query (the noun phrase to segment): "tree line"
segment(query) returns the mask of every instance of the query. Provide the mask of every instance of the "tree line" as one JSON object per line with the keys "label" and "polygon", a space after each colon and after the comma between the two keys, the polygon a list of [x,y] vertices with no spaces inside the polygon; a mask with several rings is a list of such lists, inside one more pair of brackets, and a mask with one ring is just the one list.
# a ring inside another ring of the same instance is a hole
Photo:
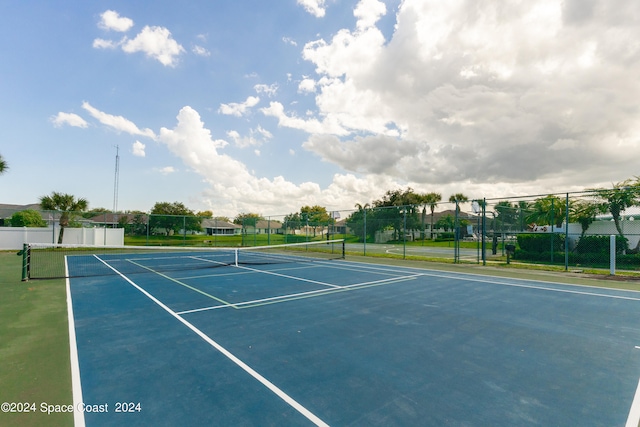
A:
{"label": "tree line", "polygon": [[[532,224],[560,227],[569,215],[569,221],[581,224],[583,235],[599,215],[610,214],[618,232],[622,236],[621,217],[623,212],[630,207],[640,205],[640,177],[635,177],[615,184],[610,188],[597,188],[586,190],[587,196],[580,199],[567,201],[556,195],[541,196],[532,201],[520,201],[513,203],[507,200],[498,201],[488,214],[492,216],[491,228],[504,227],[521,230]],[[410,188],[389,190],[380,199],[364,204],[355,204],[355,210],[344,221],[354,235],[365,238],[373,237],[375,232],[381,230],[393,230],[394,237],[400,238],[409,230],[413,233],[420,231],[420,238],[426,238],[426,223],[430,225],[430,239],[434,229],[454,230],[454,216],[445,216],[434,222],[435,209],[442,201],[442,194],[437,192],[419,193]],[[212,211],[193,211],[180,202],[157,202],[149,213],[138,211],[118,213],[118,225],[131,234],[145,234],[154,229],[168,235],[180,232],[202,232],[202,219],[208,218],[233,223],[247,227],[256,227],[259,221],[264,221],[265,217],[258,213],[240,213],[232,220],[227,217],[214,217]],[[103,208],[88,210],[88,200],[67,194],[55,192],[39,198],[41,210],[59,211],[60,242],[64,233],[64,228],[80,226],[79,218],[90,218],[110,211]],[[338,218],[322,206],[301,206],[299,211],[284,215],[283,227],[293,230],[305,227],[313,230],[334,225]],[[39,212],[27,210],[15,213],[10,220],[12,226],[46,226]],[[450,196],[448,201],[460,209],[460,204],[471,201],[465,194],[459,193]],[[6,162],[0,157],[0,173],[7,170]],[[482,208],[485,200],[473,199],[475,203]],[[458,225],[466,225],[463,219]]]}

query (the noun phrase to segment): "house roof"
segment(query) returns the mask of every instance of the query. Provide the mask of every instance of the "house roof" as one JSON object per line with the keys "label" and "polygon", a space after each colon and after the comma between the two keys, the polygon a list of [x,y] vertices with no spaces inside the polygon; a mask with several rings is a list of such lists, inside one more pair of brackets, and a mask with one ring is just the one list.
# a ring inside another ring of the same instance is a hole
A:
{"label": "house roof", "polygon": [[0,217],[10,217],[16,212],[24,211],[28,209],[40,211],[41,209],[40,205],[36,203],[24,205],[10,204],[0,204]]}
{"label": "house roof", "polygon": [[256,222],[256,228],[263,229],[277,229],[282,228],[283,224],[279,221],[271,220],[260,220]]}
{"label": "house roof", "polygon": [[201,223],[201,226],[204,228],[228,229],[236,229],[243,228],[239,225],[235,224],[225,221],[208,218],[204,218]]}

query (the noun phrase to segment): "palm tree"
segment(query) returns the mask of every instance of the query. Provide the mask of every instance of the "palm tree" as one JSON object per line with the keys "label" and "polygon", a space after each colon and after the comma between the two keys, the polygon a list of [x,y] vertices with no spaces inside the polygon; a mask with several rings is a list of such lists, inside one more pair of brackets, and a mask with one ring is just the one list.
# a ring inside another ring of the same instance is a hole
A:
{"label": "palm tree", "polygon": [[8,165],[2,156],[1,154],[0,157],[0,174],[2,174],[8,170]]}
{"label": "palm tree", "polygon": [[422,202],[424,203],[423,214],[423,225],[424,223],[424,217],[426,210],[426,206],[429,206],[431,215],[430,238],[433,239],[434,214],[435,209],[437,205],[442,199],[442,197],[440,193],[431,192],[426,194],[422,195]]}
{"label": "palm tree", "polygon": [[468,202],[468,197],[461,193],[457,193],[449,197],[449,202],[454,203],[456,203],[456,209],[458,213],[460,212],[460,208],[458,204]]}
{"label": "palm tree", "polygon": [[88,201],[83,198],[77,199],[72,195],[54,192],[49,196],[42,196],[40,199],[40,205],[42,210],[60,211],[61,215],[59,221],[60,227],[60,231],[58,240],[58,244],[61,244],[63,240],[64,229],[69,225],[72,213],[77,212],[82,212],[88,208]]}
{"label": "palm tree", "polygon": [[579,200],[571,204],[570,209],[570,214],[571,222],[578,222],[581,226],[581,234],[580,238],[584,237],[586,232],[590,226],[596,219],[596,215],[602,211],[601,206],[591,201]]}
{"label": "palm tree", "polygon": [[528,223],[532,223],[561,227],[566,215],[565,206],[566,205],[565,201],[554,195],[550,195],[548,196],[536,199],[530,207],[529,213],[525,218]]}

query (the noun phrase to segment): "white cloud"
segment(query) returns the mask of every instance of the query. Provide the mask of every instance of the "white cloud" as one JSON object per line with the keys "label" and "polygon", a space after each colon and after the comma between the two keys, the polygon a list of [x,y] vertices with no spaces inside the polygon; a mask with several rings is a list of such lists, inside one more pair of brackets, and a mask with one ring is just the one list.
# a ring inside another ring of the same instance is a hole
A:
{"label": "white cloud", "polygon": [[227,115],[232,115],[238,117],[240,117],[246,113],[251,108],[258,104],[261,98],[257,97],[249,96],[243,103],[239,103],[221,104],[218,111],[219,113]]}
{"label": "white cloud", "polygon": [[134,156],[141,157],[145,157],[146,153],[145,152],[146,145],[145,144],[141,142],[136,140],[133,144],[132,147],[132,152]]}
{"label": "white cloud", "polygon": [[92,106],[87,102],[83,102],[82,108],[89,112],[91,116],[98,120],[101,123],[112,128],[117,131],[124,132],[134,135],[138,135],[147,137],[153,139],[156,137],[154,133],[151,129],[140,129],[131,121],[121,116],[115,116],[101,111]]}
{"label": "white cloud", "polygon": [[267,85],[263,84],[258,84],[254,86],[254,90],[259,94],[263,93],[267,95],[268,97],[272,97],[276,95],[278,89],[278,85],[276,84]]}
{"label": "white cloud", "polygon": [[51,117],[51,121],[55,127],[61,127],[64,125],[68,125],[73,127],[86,128],[88,127],[88,123],[84,119],[78,115],[73,113],[68,113],[60,112],[56,115]]}
{"label": "white cloud", "polygon": [[157,171],[163,175],[168,175],[177,172],[177,171],[178,170],[171,166],[168,166],[160,169]]}
{"label": "white cloud", "polygon": [[114,49],[118,47],[120,43],[109,40],[102,39],[100,38],[95,38],[93,42],[92,47],[98,49]]}
{"label": "white cloud", "polygon": [[298,87],[298,92],[303,93],[311,93],[315,92],[316,83],[313,79],[305,77],[299,84]]}
{"label": "white cloud", "polygon": [[[330,39],[311,40],[303,49],[303,58],[315,66],[315,80],[317,118],[300,119],[277,102],[262,110],[264,114],[278,118],[278,125],[303,130],[311,134],[303,147],[346,170],[410,182],[425,182],[445,186],[473,181],[491,190],[503,183],[540,192],[542,184],[561,189],[580,181],[585,187],[595,182],[616,181],[638,173],[634,160],[640,153],[640,133],[636,130],[640,119],[636,103],[639,96],[640,44],[624,42],[640,38],[640,30],[633,22],[632,1],[614,5],[594,0],[586,12],[579,1],[536,0],[516,3],[482,0],[472,8],[464,1],[404,0],[397,11],[395,31],[388,41],[376,25],[387,9],[377,0],[362,0],[354,10],[354,28],[337,30]],[[376,151],[387,160],[386,164],[371,154]]]}
{"label": "white cloud", "polygon": [[386,14],[386,6],[383,2],[376,0],[362,0],[356,7],[354,11],[354,16],[358,18],[356,26],[361,30],[374,26],[379,19]]}
{"label": "white cloud", "polygon": [[211,52],[209,51],[205,48],[197,45],[193,47],[192,52],[195,54],[199,56],[207,57],[211,55]]}
{"label": "white cloud", "polygon": [[[296,212],[302,205],[320,203],[332,210],[351,205],[356,202],[368,202],[371,195],[379,197],[392,182],[388,178],[371,176],[362,179],[350,174],[344,175],[338,174],[334,176],[331,184],[324,190],[316,183],[311,182],[293,183],[280,176],[270,179],[257,177],[241,162],[217,150],[224,148],[226,143],[212,139],[211,132],[206,128],[197,111],[187,105],[181,109],[177,117],[178,123],[173,129],[161,128],[158,141],[163,144],[189,168],[201,176],[208,185],[202,194],[221,215],[233,215],[243,211],[258,211],[265,214]],[[260,155],[260,150],[255,150],[254,155]]]}
{"label": "white cloud", "polygon": [[294,40],[288,37],[282,37],[282,40],[283,42],[292,46],[297,46],[297,42]]}
{"label": "white cloud", "polygon": [[167,28],[155,26],[145,26],[141,32],[133,39],[127,39],[122,44],[122,48],[124,52],[129,53],[143,52],[149,57],[157,60],[164,65],[173,67],[177,66],[178,56],[186,50],[171,37],[171,33]]}
{"label": "white cloud", "polygon": [[[388,189],[410,186],[419,191],[439,191],[445,195],[461,192],[475,197],[532,194],[606,184],[636,175],[640,143],[640,114],[636,105],[639,97],[640,44],[628,41],[640,39],[640,31],[633,19],[635,8],[632,2],[609,3],[591,0],[585,11],[580,0],[532,0],[528,2],[501,2],[478,0],[471,9],[465,1],[403,0],[397,10],[395,30],[387,39],[377,26],[387,11],[382,1],[362,0],[354,9],[353,25],[305,45],[301,56],[316,70],[296,86],[300,93],[315,93],[315,97],[287,100],[287,111],[281,102],[270,102],[260,113],[277,120],[278,126],[301,130],[308,133],[302,148],[341,169],[323,189],[317,182],[295,182],[287,177],[258,177],[243,163],[221,151],[228,142],[214,139],[194,109],[184,106],[173,129],[162,129],[158,140],[208,183],[204,195],[221,214],[260,210],[263,214],[293,212],[305,204],[322,204],[331,210],[378,199]],[[235,147],[250,148],[256,156],[266,155],[266,144],[274,135],[252,122],[250,131],[229,131],[226,136]],[[251,96],[241,103],[221,104],[218,112],[243,118],[260,100]],[[102,114],[93,116],[111,127],[134,134],[146,133],[124,118]],[[259,84],[253,87],[260,96],[275,97],[279,86]],[[313,14],[324,15],[325,2],[298,2]],[[290,156],[297,156],[296,149],[287,147]]]}
{"label": "white cloud", "polygon": [[[166,27],[152,26],[147,25],[132,39],[125,36],[119,41],[108,40],[100,38],[94,39],[92,46],[97,49],[113,49],[120,47],[125,53],[134,53],[141,52],[167,66],[174,67],[177,65],[179,56],[186,51],[177,41],[173,39],[170,31]],[[133,22],[131,19],[119,16],[116,11],[108,10],[101,14],[101,19],[98,25],[101,29],[125,32],[132,28]],[[210,54],[206,49],[200,46],[194,46],[193,51],[196,55],[207,56]]]}
{"label": "white cloud", "polygon": [[226,135],[233,140],[235,145],[240,148],[244,148],[252,146],[260,146],[273,137],[271,133],[259,126],[255,129],[250,129],[250,135],[243,137],[236,131],[228,131]]}
{"label": "white cloud", "polygon": [[314,118],[308,119],[303,119],[296,117],[293,115],[287,115],[284,111],[284,106],[278,102],[271,102],[269,107],[263,108],[260,111],[265,115],[277,118],[280,126],[303,130],[309,133],[343,135],[347,135],[349,132],[342,127],[334,117],[326,119],[322,122]]}
{"label": "white cloud", "polygon": [[325,4],[325,0],[297,0],[298,4],[303,6],[306,11],[311,14],[317,17],[324,17],[326,12]]}
{"label": "white cloud", "polygon": [[111,10],[107,10],[100,15],[101,17],[100,21],[98,25],[102,29],[115,31],[120,32],[125,32],[129,30],[134,24],[134,23],[130,18],[122,17],[115,11]]}

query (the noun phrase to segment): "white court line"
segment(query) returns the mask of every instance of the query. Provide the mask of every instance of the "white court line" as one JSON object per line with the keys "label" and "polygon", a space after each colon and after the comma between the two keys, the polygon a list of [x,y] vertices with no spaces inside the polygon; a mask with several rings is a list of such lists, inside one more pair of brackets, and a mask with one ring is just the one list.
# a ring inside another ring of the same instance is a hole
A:
{"label": "white court line", "polygon": [[[555,292],[594,296],[606,298],[627,300],[640,301],[640,297],[632,297],[617,295],[611,295],[600,293],[582,291],[566,289],[560,289],[542,286],[531,285],[512,283],[506,283],[493,280],[485,280],[477,278],[458,277],[449,275],[430,273],[423,273],[424,276],[438,277],[464,281],[468,281],[493,284],[512,287],[526,288],[540,290]],[[525,280],[523,279],[513,279],[516,280]],[[549,282],[540,282],[544,284]],[[564,286],[568,284],[560,284]]]}
{"label": "white court line", "polygon": [[[320,296],[338,292],[355,290],[376,285],[389,284],[413,279],[420,276],[420,274],[410,276],[396,277],[383,279],[375,281],[365,282],[339,287],[339,289],[321,289],[317,290],[271,297],[236,303],[232,306],[241,310],[245,306],[251,306],[257,304],[283,302],[314,296]],[[177,312],[177,314],[181,315],[230,307],[230,305],[218,305]]]}
{"label": "white court line", "polygon": [[[180,285],[193,291],[224,304],[227,304],[233,307],[233,304],[219,298],[215,296],[205,292],[199,289],[186,284],[178,280],[140,264],[131,260],[126,260],[129,262],[139,267],[147,270],[164,278]],[[93,256],[102,262],[107,265],[115,271],[118,271],[109,265],[99,257],[96,255]]]}
{"label": "white court line", "polygon": [[240,268],[245,270],[281,277],[293,279],[300,281],[316,284],[338,289],[343,288],[343,286],[336,285],[324,282],[317,281],[309,279],[300,278],[300,277],[286,275],[270,271],[255,269],[243,266],[238,266],[235,268]]}
{"label": "white court line", "polygon": [[148,292],[135,283],[117,270],[99,258],[97,258],[109,268],[146,296],[160,307],[199,336],[205,341],[258,381],[284,401],[308,419],[317,426],[329,427],[327,424],[279,388],[226,349],[208,336],[192,324],[183,318]]}
{"label": "white court line", "polygon": [[630,410],[625,427],[637,427],[640,423],[640,381],[639,381],[632,404]]}
{"label": "white court line", "polygon": [[[493,284],[505,286],[527,288],[555,292],[575,294],[625,300],[640,301],[640,295],[640,291],[624,289],[609,288],[597,286],[575,284],[559,282],[554,282],[532,279],[504,277],[498,276],[488,276],[471,273],[442,272],[438,273],[434,270],[423,269],[414,267],[404,268],[400,267],[396,268],[369,266],[369,264],[365,264],[350,262],[349,263],[365,270],[382,271],[386,271],[400,273],[407,273],[411,271],[420,271],[422,276],[428,276],[444,278],[455,280],[468,281]],[[555,288],[544,286],[504,282],[509,280],[514,281],[545,284],[563,287],[567,287],[587,289],[597,289],[605,291],[615,291],[639,295],[638,297],[631,297],[619,295],[574,290],[570,289]],[[494,280],[488,279],[482,279],[485,277],[494,278]],[[333,267],[328,262],[327,267]],[[503,281],[495,279],[502,279]]]}
{"label": "white court line", "polygon": [[[77,408],[81,407],[83,402],[82,389],[79,366],[79,361],[77,347],[77,342],[75,330],[75,324],[70,287],[70,280],[68,270],[67,257],[65,256],[66,291],[68,318],[69,335],[70,351],[70,358],[72,382],[72,389],[73,407]],[[74,426],[79,427],[85,427],[84,411],[74,410]]]}

